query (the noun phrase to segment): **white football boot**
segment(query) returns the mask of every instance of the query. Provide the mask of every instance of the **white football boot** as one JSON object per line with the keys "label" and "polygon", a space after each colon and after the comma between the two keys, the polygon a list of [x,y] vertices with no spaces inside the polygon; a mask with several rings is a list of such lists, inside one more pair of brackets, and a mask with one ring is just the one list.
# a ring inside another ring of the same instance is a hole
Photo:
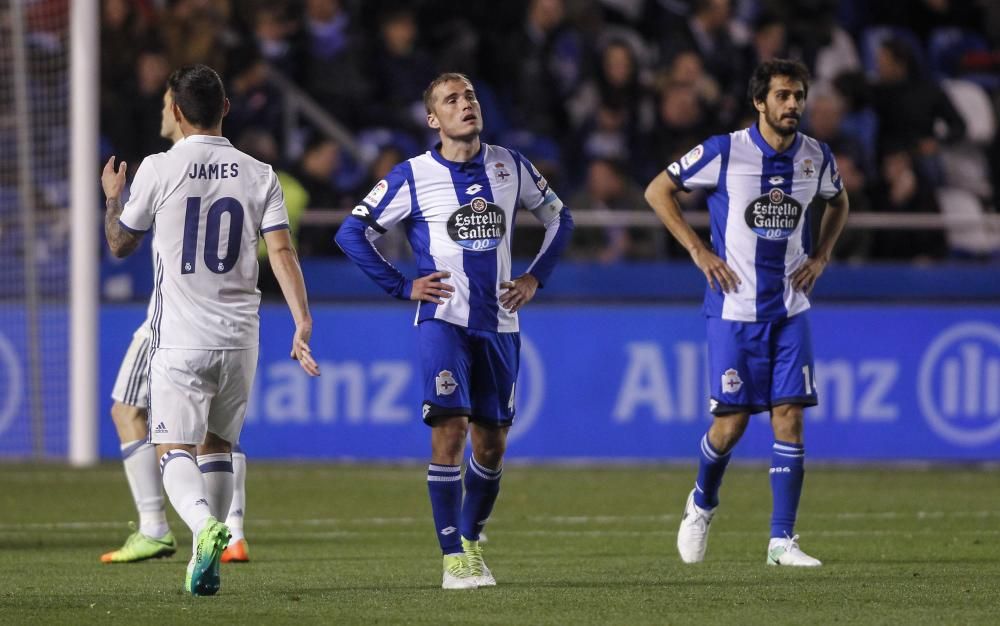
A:
{"label": "white football boot", "polygon": [[707,546],[709,527],[716,509],[708,510],[702,509],[694,503],[694,489],[689,494],[681,521],[677,539],[677,548],[683,563],[698,563],[703,561]]}
{"label": "white football boot", "polygon": [[477,575],[470,567],[464,554],[443,555],[443,568],[442,589],[474,589],[478,588]]}
{"label": "white football boot", "polygon": [[804,553],[799,547],[797,541],[800,536],[796,534],[792,537],[776,538],[771,538],[769,543],[767,555],[767,564],[774,566],[779,565],[786,566],[809,567],[817,567],[822,565],[821,561]]}

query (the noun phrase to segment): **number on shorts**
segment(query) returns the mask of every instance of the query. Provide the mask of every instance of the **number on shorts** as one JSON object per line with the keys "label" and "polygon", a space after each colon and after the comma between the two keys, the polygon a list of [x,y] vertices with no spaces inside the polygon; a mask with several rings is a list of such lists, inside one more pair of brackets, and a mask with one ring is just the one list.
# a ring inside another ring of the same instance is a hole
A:
{"label": "number on shorts", "polygon": [[810,366],[805,364],[802,368],[803,376],[804,377],[805,391],[806,395],[811,395],[815,386],[815,382],[810,373]]}
{"label": "number on shorts", "polygon": [[[224,197],[214,201],[207,212],[206,221],[205,247],[203,256],[204,262],[210,271],[219,274],[227,273],[234,267],[239,258],[241,249],[244,209],[237,199]],[[195,272],[200,220],[201,197],[188,197],[185,216],[181,266],[181,274],[191,274]],[[227,213],[230,217],[229,228],[225,254],[221,258],[218,253],[221,232],[222,216]]]}

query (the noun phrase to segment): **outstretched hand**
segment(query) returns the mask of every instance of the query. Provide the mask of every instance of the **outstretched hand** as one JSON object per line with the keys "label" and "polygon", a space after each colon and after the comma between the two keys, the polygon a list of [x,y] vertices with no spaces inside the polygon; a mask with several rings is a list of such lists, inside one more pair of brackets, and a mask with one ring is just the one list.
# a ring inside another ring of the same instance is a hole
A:
{"label": "outstretched hand", "polygon": [[102,186],[107,199],[119,198],[124,188],[126,178],[127,164],[125,161],[120,161],[116,172],[114,165],[115,158],[113,155],[108,161],[104,167],[101,178]]}
{"label": "outstretched hand", "polygon": [[430,302],[436,304],[444,304],[444,300],[451,297],[451,293],[455,290],[454,286],[440,280],[451,277],[450,272],[444,271],[436,271],[413,281],[410,297],[410,300]]}
{"label": "outstretched hand", "polygon": [[500,304],[511,313],[515,313],[533,298],[539,285],[538,279],[530,274],[524,274],[510,281],[505,281],[500,284],[501,289],[506,290],[500,297]]}
{"label": "outstretched hand", "polygon": [[309,346],[309,342],[312,330],[311,324],[297,324],[292,344],[291,358],[299,361],[300,365],[305,372],[314,377],[320,375],[320,371],[317,363],[311,354],[311,350]]}

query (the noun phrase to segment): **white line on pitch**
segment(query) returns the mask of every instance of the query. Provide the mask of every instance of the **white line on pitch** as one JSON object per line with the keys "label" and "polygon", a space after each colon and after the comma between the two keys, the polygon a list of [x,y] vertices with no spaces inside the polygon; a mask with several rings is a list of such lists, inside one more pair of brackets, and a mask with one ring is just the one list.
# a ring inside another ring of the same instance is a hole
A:
{"label": "white line on pitch", "polygon": [[[830,515],[806,515],[802,517],[812,522],[819,522],[830,519],[841,520],[866,520],[877,519],[926,521],[956,518],[988,519],[1000,516],[1000,510],[972,511],[860,512],[843,512]],[[422,525],[428,522],[429,517],[400,516],[396,517],[284,519],[247,519],[247,526],[268,527],[313,527],[346,525],[351,526],[391,526]],[[524,518],[527,522],[572,526],[588,524],[647,523],[667,523],[675,521],[680,517],[676,514],[616,516],[608,515],[585,516],[537,515]],[[0,531],[39,530],[62,530],[67,531],[123,528],[127,525],[120,521],[64,521],[53,522],[0,523]],[[765,510],[743,518],[760,519],[769,515]],[[498,516],[493,522],[501,524],[506,523]]]}

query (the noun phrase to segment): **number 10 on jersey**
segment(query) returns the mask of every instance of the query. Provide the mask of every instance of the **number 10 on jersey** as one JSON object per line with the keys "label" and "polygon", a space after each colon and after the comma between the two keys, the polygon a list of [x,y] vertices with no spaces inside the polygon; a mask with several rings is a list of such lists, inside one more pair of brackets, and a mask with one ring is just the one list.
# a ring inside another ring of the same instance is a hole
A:
{"label": "number 10 on jersey", "polygon": [[[244,216],[244,209],[237,199],[224,197],[214,201],[207,212],[205,223],[205,243],[203,255],[204,262],[208,269],[217,274],[225,274],[235,266],[240,254]],[[181,263],[181,274],[194,274],[196,269],[197,248],[201,223],[202,197],[187,197]],[[221,235],[223,215],[229,214],[228,238],[224,255],[219,256],[219,243]]]}

